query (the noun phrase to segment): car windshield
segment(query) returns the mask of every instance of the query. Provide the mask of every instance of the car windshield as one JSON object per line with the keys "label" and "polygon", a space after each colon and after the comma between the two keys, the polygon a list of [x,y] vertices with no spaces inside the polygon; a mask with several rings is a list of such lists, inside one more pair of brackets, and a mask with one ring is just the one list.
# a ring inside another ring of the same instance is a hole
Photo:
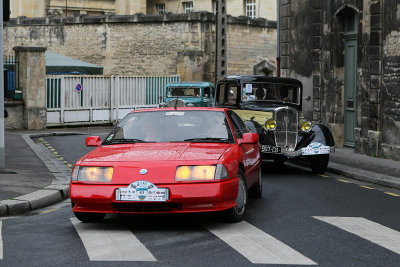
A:
{"label": "car windshield", "polygon": [[300,104],[300,88],[296,85],[289,84],[269,83],[244,83],[242,91],[242,101],[246,102],[247,101],[276,101],[295,104]]}
{"label": "car windshield", "polygon": [[184,110],[162,110],[158,111],[146,111],[130,113],[115,127],[102,144],[130,143],[153,142],[198,142],[233,143],[233,136],[228,123],[224,112],[220,111]]}
{"label": "car windshield", "polygon": [[190,87],[169,87],[167,90],[167,97],[197,97],[197,98],[201,97],[201,91],[199,87],[194,87],[188,86]]}

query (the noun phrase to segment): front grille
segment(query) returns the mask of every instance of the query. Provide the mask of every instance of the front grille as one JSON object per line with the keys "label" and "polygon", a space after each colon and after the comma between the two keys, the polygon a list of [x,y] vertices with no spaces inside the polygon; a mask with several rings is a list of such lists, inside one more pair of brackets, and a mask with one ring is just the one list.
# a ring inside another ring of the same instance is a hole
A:
{"label": "front grille", "polygon": [[295,109],[287,108],[282,108],[275,111],[275,119],[277,124],[275,132],[275,137],[276,145],[280,147],[286,148],[290,150],[294,149],[297,143],[298,129],[298,113]]}
{"label": "front grille", "polygon": [[177,203],[169,202],[147,202],[143,203],[139,202],[132,203],[134,202],[131,202],[127,203],[112,203],[112,208],[120,212],[169,212],[173,210],[180,210],[182,209],[182,205]]}

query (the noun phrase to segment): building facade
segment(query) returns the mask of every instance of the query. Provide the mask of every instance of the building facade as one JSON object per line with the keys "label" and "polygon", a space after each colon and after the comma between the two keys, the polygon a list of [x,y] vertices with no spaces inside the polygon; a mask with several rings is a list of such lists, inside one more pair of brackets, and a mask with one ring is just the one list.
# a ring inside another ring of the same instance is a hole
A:
{"label": "building facade", "polygon": [[[45,17],[49,15],[63,17],[83,15],[105,15],[111,13],[118,15],[132,15],[137,13],[150,14],[160,14],[169,13],[178,14],[203,11],[215,13],[216,7],[215,0],[121,0],[104,0],[100,1],[94,0],[14,0],[10,1],[11,17],[16,18],[20,16],[31,17]],[[227,0],[227,14],[234,16],[247,16],[251,18],[255,18],[259,17],[274,21],[276,20],[276,0]]]}
{"label": "building facade", "polygon": [[314,121],[323,121],[331,126],[337,146],[354,147],[355,151],[369,155],[400,160],[400,2],[391,0],[281,0],[280,12],[281,18],[281,60],[282,76],[298,78],[304,82],[306,95],[312,96],[312,102],[305,102],[305,116]]}

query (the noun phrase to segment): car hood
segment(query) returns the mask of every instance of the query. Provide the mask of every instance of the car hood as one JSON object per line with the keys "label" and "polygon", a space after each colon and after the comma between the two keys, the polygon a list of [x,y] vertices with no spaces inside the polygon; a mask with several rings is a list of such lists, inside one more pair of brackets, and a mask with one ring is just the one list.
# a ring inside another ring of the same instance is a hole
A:
{"label": "car hood", "polygon": [[[113,145],[101,146],[96,149],[87,155],[82,161],[78,162],[78,165],[89,166],[114,166],[114,171],[112,184],[126,185],[138,180],[145,180],[157,184],[164,184],[175,183],[175,175],[176,167],[180,165],[207,165],[216,164],[219,159],[231,145],[218,143],[211,144],[199,143],[136,143],[138,144],[120,145]],[[147,174],[140,174],[141,169],[147,169]]]}
{"label": "car hood", "polygon": [[112,162],[143,161],[190,160],[218,160],[230,145],[231,144],[219,143],[210,144],[208,143],[151,143],[135,143],[137,144],[121,145],[114,145],[100,146],[88,155],[84,160],[84,162],[105,162],[103,161]]}

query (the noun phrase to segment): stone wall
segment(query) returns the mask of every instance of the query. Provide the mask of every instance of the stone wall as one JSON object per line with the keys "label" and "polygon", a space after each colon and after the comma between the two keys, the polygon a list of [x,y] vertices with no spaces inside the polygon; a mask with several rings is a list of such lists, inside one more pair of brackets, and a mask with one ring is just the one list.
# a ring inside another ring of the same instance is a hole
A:
{"label": "stone wall", "polygon": [[313,101],[308,104],[303,102],[305,117],[314,121],[321,121],[331,126],[337,146],[343,146],[344,126],[344,83],[345,71],[343,34],[346,12],[355,12],[358,26],[357,41],[357,105],[354,150],[358,152],[373,156],[381,156],[400,160],[400,51],[399,47],[400,39],[400,5],[398,1],[380,0],[324,0],[320,1],[312,0],[281,0],[281,56],[282,76],[298,78],[305,84],[305,95],[312,95]]}
{"label": "stone wall", "polygon": [[[214,81],[214,66],[215,34],[214,15],[206,12],[193,12],[189,14],[181,14],[147,15],[139,14],[128,16],[102,16],[94,17],[86,16],[66,18],[18,18],[7,23],[4,29],[4,43],[5,55],[12,54],[13,46],[45,46],[50,51],[98,65],[103,66],[105,75],[117,74],[122,75],[167,75],[179,73],[182,80],[195,79]],[[229,53],[228,63],[232,68],[231,74],[238,72],[252,75],[253,65],[258,64],[257,57],[276,57],[276,23],[261,19],[254,20],[229,17],[228,22],[228,43],[233,51]],[[236,54],[240,51],[241,55]]]}

